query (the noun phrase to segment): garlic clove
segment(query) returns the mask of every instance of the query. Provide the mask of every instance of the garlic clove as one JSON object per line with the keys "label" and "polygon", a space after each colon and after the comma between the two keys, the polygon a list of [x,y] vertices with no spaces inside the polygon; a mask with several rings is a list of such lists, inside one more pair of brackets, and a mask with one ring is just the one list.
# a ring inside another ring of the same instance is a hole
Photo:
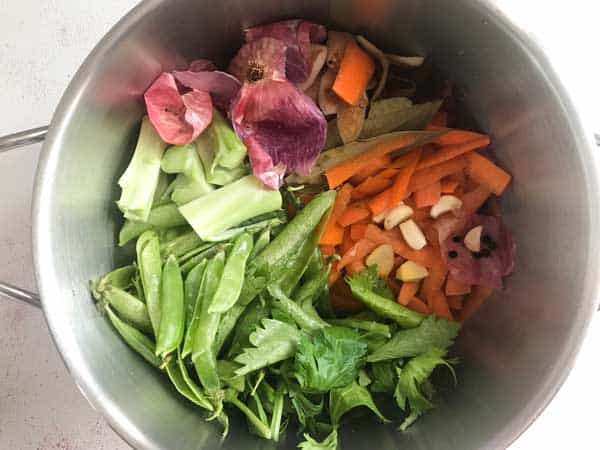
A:
{"label": "garlic clove", "polygon": [[377,269],[378,273],[381,278],[387,278],[392,270],[394,263],[394,254],[392,246],[388,244],[383,244],[374,249],[371,253],[366,260],[366,266],[368,267],[373,265],[377,265]]}
{"label": "garlic clove", "polygon": [[421,280],[429,275],[428,270],[424,267],[412,261],[408,260],[399,267],[396,272],[396,278],[404,282],[415,282]]}
{"label": "garlic clove", "polygon": [[417,250],[421,249],[427,245],[427,241],[423,233],[416,223],[410,219],[400,224],[400,230],[405,241],[412,249]]}
{"label": "garlic clove", "polygon": [[442,195],[436,204],[431,207],[430,214],[432,218],[436,219],[443,214],[452,211],[462,208],[462,201],[458,197],[451,195]]}
{"label": "garlic clove", "polygon": [[407,205],[401,204],[387,213],[384,220],[384,228],[387,230],[391,230],[399,224],[405,221],[411,217],[413,213],[413,209]]}
{"label": "garlic clove", "polygon": [[372,217],[372,221],[378,224],[383,223],[387,215],[388,211],[387,210],[385,211]]}
{"label": "garlic clove", "polygon": [[465,234],[464,241],[465,247],[469,250],[474,253],[481,251],[481,238],[483,227],[480,225],[473,228]]}

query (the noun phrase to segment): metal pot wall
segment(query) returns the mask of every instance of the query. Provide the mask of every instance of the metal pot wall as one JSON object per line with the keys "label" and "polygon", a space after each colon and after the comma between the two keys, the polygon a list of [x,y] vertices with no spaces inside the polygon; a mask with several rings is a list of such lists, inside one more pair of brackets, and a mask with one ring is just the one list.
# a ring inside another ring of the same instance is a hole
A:
{"label": "metal pot wall", "polygon": [[[52,121],[40,160],[32,214],[36,269],[40,297],[53,338],[79,388],[93,406],[102,412],[115,430],[135,448],[212,449],[220,445],[219,426],[204,422],[199,412],[176,396],[167,381],[129,350],[95,308],[87,289],[88,280],[130,259],[131,254],[116,247],[115,236],[121,220],[113,201],[119,196],[116,181],[128,161],[143,110],[142,93],[157,74],[201,56],[225,63],[239,46],[243,27],[284,18],[303,17],[341,29],[360,32],[387,49],[427,55],[465,91],[465,104],[482,129],[491,134],[496,157],[514,176],[514,182],[504,200],[505,220],[514,231],[518,246],[517,270],[505,286],[465,327],[457,347],[463,362],[459,370],[459,385],[443,397],[438,406],[404,435],[391,428],[360,420],[342,429],[342,448],[417,449],[497,449],[507,447],[537,416],[559,388],[568,373],[596,305],[600,263],[599,245],[592,232],[599,229],[598,172],[590,138],[585,135],[569,98],[540,49],[491,1],[381,0],[376,2],[336,0],[224,0],[217,2],[198,0],[152,0],[139,5],[113,28],[87,58],[64,95]],[[264,448],[266,444],[248,433],[244,423],[235,423],[222,448]],[[0,150],[44,135],[44,129],[0,140]],[[35,303],[37,296],[7,285],[0,285],[1,292]],[[280,445],[295,449],[294,435]]]}

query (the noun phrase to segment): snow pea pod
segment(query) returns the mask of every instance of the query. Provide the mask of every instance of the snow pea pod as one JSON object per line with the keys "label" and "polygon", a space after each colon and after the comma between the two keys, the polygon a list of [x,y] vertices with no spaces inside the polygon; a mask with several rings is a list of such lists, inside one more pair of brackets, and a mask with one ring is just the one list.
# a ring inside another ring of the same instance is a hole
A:
{"label": "snow pea pod", "polygon": [[269,244],[271,236],[271,226],[266,227],[257,237],[254,244],[252,251],[249,257],[250,261],[265,248]]}
{"label": "snow pea pod", "polygon": [[[170,358],[166,364],[165,369],[172,383],[178,392],[196,405],[206,409],[212,410],[212,405],[203,397],[201,401],[190,387],[186,381],[182,372],[182,367],[178,363],[176,358]],[[209,407],[206,407],[208,403]]]}
{"label": "snow pea pod", "polygon": [[160,244],[157,234],[153,231],[145,231],[139,238],[136,244],[137,261],[149,316],[155,336],[158,336],[161,312],[160,305],[160,292],[162,269],[162,264],[160,254]]}
{"label": "snow pea pod", "polygon": [[155,367],[159,368],[162,362],[155,354],[155,346],[153,341],[144,334],[134,327],[121,320],[112,310],[110,306],[106,305],[105,309],[108,317],[111,323],[127,344],[147,361]]}
{"label": "snow pea pod", "polygon": [[110,286],[104,290],[102,298],[115,309],[122,319],[144,332],[152,332],[152,326],[148,312],[145,304],[135,297],[127,292],[116,287]]}
{"label": "snow pea pod", "polygon": [[153,207],[146,222],[141,222],[126,220],[119,233],[119,246],[123,246],[131,240],[136,238],[145,232],[154,228],[169,228],[188,224],[179,211],[176,204],[172,203],[168,203]]}
{"label": "snow pea pod", "polygon": [[322,256],[320,251],[318,247],[314,251],[314,252],[307,266],[304,276],[306,278],[314,278],[324,270],[324,266]]}
{"label": "snow pea pod", "polygon": [[201,304],[201,313],[197,325],[193,331],[192,360],[201,383],[206,390],[210,392],[214,391],[220,388],[220,382],[217,369],[216,354],[214,350],[214,344],[221,314],[208,312],[219,284],[223,272],[225,256],[223,251],[214,257],[209,264],[206,271],[207,276],[206,281],[206,286]]}
{"label": "snow pea pod", "polygon": [[313,232],[308,237],[295,251],[288,259],[281,264],[273,268],[273,273],[277,274],[275,279],[271,278],[272,282],[278,284],[287,297],[289,296],[300,280],[305,272],[317,246],[320,237],[317,232]]}
{"label": "snow pea pod", "polygon": [[199,405],[206,409],[210,411],[214,410],[213,406],[197,383],[192,379],[188,371],[185,361],[181,357],[181,355],[178,351],[177,363],[181,372],[183,378],[189,388],[194,394]]}
{"label": "snow pea pod", "polygon": [[275,285],[268,286],[268,291],[275,301],[272,303],[273,307],[281,310],[291,317],[301,328],[310,331],[316,331],[330,325],[319,317],[308,314],[302,309],[300,305],[289,299],[281,289]]}
{"label": "snow pea pod", "polygon": [[192,319],[196,302],[201,285],[204,272],[206,265],[206,260],[204,260],[188,273],[184,283],[184,298],[185,320],[185,329],[188,330]]}
{"label": "snow pea pod", "polygon": [[114,286],[121,289],[126,289],[131,286],[133,278],[136,272],[136,269],[134,265],[128,265],[114,270],[90,282],[90,287],[93,295],[96,300],[100,300],[102,296],[102,292],[109,286]]}
{"label": "snow pea pod", "polygon": [[317,272],[311,277],[309,278],[295,290],[293,297],[296,303],[303,305],[307,303],[313,304],[323,290],[327,288],[327,284],[330,268],[328,267],[327,269],[323,269]]}
{"label": "snow pea pod", "polygon": [[202,245],[204,243],[197,234],[192,230],[181,235],[172,240],[161,245],[161,253],[166,256],[172,254],[178,257]]}
{"label": "snow pea pod", "polygon": [[161,310],[161,317],[158,337],[156,343],[156,354],[164,357],[169,353],[173,351],[179,346],[183,339],[185,315],[184,306],[184,290],[183,281],[180,269],[175,256],[170,255],[164,265],[162,273],[160,294]]}
{"label": "snow pea pod", "polygon": [[228,250],[232,245],[228,243],[224,243],[222,244],[214,245],[206,249],[186,260],[183,257],[181,264],[181,269],[182,273],[186,274],[193,269],[196,265],[202,261],[213,257],[220,252]]}
{"label": "snow pea pod", "polygon": [[240,295],[244,280],[244,274],[247,260],[253,247],[253,240],[250,234],[244,233],[237,237],[227,259],[219,284],[212,301],[208,309],[208,313],[223,313],[230,309],[237,301]]}

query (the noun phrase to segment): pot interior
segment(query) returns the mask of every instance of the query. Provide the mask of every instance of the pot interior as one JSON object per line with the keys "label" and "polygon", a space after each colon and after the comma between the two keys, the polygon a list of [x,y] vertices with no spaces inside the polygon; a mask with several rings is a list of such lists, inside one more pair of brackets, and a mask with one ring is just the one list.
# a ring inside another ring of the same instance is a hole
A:
{"label": "pot interior", "polygon": [[[595,248],[590,236],[592,221],[588,148],[581,143],[560,91],[540,54],[504,16],[485,2],[417,0],[292,1],[226,0],[220,2],[172,0],[144,2],[110,32],[82,67],[59,106],[40,166],[37,193],[35,234],[38,278],[49,325],[59,348],[84,395],[105,414],[112,426],[136,448],[212,449],[220,445],[220,426],[203,420],[201,413],[178,395],[166,380],[129,349],[95,308],[88,291],[88,280],[130,260],[133,251],[116,247],[116,237],[121,221],[115,202],[119,194],[117,180],[130,158],[143,110],[142,93],[158,74],[203,56],[224,65],[240,45],[242,28],[284,18],[306,18],[340,29],[359,32],[390,52],[425,55],[463,91],[462,104],[479,128],[492,136],[492,149],[503,167],[513,174],[514,180],[503,200],[504,218],[517,239],[516,272],[507,280],[505,290],[490,300],[464,328],[456,350],[462,361],[458,369],[458,385],[441,396],[436,409],[421,419],[406,434],[379,424],[366,415],[342,428],[341,441],[343,448],[461,449],[504,448],[521,432],[549,400],[565,375],[592,309],[592,276],[586,268]],[[222,448],[264,448],[270,445],[249,434],[243,421],[236,419]],[[295,448],[296,436],[290,432],[280,447]]]}

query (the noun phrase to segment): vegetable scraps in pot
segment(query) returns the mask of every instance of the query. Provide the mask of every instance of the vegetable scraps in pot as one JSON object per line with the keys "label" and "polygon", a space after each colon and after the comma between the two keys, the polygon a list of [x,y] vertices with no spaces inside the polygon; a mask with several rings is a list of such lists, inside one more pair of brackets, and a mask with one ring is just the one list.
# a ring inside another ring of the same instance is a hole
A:
{"label": "vegetable scraps in pot", "polygon": [[312,100],[292,84],[284,80],[266,80],[244,84],[231,112],[231,117],[235,131],[247,147],[254,175],[261,179],[265,185],[273,189],[278,189],[281,185],[285,173],[295,173],[308,175],[325,142],[327,124],[322,113]]}

